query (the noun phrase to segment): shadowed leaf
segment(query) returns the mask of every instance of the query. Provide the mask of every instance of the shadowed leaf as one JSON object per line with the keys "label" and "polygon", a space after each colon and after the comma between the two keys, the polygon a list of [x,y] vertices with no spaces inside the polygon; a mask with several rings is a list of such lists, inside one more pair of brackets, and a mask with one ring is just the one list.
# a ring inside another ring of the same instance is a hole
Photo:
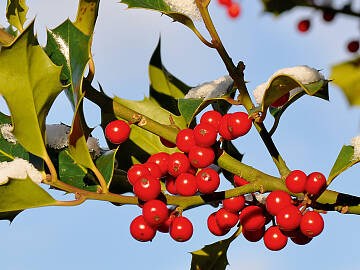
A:
{"label": "shadowed leaf", "polygon": [[23,31],[23,26],[26,20],[26,15],[29,8],[28,7],[25,0],[7,0],[7,5],[6,16],[9,23],[14,26],[21,32]]}
{"label": "shadowed leaf", "polygon": [[10,221],[11,224],[13,220],[14,220],[16,216],[22,212],[22,210],[17,211],[3,212],[1,213],[0,211],[0,220],[6,220]]}
{"label": "shadowed leaf", "polygon": [[293,8],[302,3],[306,3],[306,1],[304,0],[289,0],[285,1],[281,0],[262,0],[264,7],[264,11],[272,13],[274,13],[274,15],[278,15]]}

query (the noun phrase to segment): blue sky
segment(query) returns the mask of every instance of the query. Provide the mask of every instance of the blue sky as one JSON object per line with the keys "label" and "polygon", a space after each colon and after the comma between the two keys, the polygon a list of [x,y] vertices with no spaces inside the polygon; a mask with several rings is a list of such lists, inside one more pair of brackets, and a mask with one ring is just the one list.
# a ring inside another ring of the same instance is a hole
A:
{"label": "blue sky", "polygon": [[[207,215],[216,210],[207,205],[184,213],[193,222],[195,230],[192,239],[185,243],[177,243],[168,236],[159,233],[152,243],[140,243],[132,239],[129,230],[130,221],[140,213],[140,208],[133,206],[116,207],[106,202],[89,201],[78,207],[53,207],[28,210],[17,217],[11,226],[6,222],[0,222],[0,265],[2,269],[20,270],[67,269],[165,269],[178,270],[189,269],[191,257],[188,252],[199,249],[204,245],[223,239],[210,235],[206,227]],[[162,59],[167,69],[186,83],[193,86],[216,79],[226,74],[226,70],[215,51],[204,46],[191,31],[156,12],[137,10],[126,10],[126,6],[113,1],[102,1],[92,49],[96,68],[96,80],[100,82],[108,94],[130,99],[141,99],[149,91],[148,62],[161,34],[162,42]],[[345,50],[347,40],[359,37],[357,21],[339,16],[330,24],[324,24],[321,20],[321,14],[305,9],[298,9],[277,18],[261,12],[260,1],[241,0],[243,12],[239,20],[230,20],[214,0],[211,9],[215,24],[227,50],[235,62],[242,60],[246,65],[245,77],[249,90],[266,81],[271,74],[281,68],[304,64],[322,70],[327,77],[330,73],[330,65],[352,58]],[[318,170],[327,176],[343,144],[349,144],[351,138],[359,133],[359,108],[349,108],[340,90],[330,84],[330,102],[306,96],[295,103],[282,118],[279,128],[273,137],[276,144],[290,168],[304,170],[307,174]],[[241,236],[235,240],[229,250],[228,257],[230,263],[229,270],[250,268],[254,270],[261,269],[317,269],[359,269],[358,252],[360,217],[335,213],[324,214],[325,224],[324,232],[305,247],[290,244],[280,252],[269,252],[262,243],[248,243]],[[36,28],[41,43],[45,45],[45,27],[53,28],[69,17],[74,20],[77,3],[71,0],[53,1],[31,0],[29,19],[36,17]],[[253,128],[248,135],[237,140],[236,144],[245,155],[243,162],[276,176],[276,168],[256,132]],[[360,196],[359,167],[355,166],[336,179],[330,188]],[[72,118],[70,106],[65,97],[61,95],[56,102],[48,117],[48,123],[71,123]],[[296,21],[310,16],[314,25],[309,33],[301,34],[296,31]],[[96,126],[100,120],[98,108],[91,104],[85,104],[89,125]],[[0,5],[0,23],[5,25],[5,0]],[[104,143],[100,129],[96,128],[94,134]],[[0,111],[6,111],[6,104],[1,100]],[[64,199],[68,197],[53,193],[57,198]],[[266,125],[271,127],[272,121],[268,118]],[[221,188],[230,187],[225,182]]]}

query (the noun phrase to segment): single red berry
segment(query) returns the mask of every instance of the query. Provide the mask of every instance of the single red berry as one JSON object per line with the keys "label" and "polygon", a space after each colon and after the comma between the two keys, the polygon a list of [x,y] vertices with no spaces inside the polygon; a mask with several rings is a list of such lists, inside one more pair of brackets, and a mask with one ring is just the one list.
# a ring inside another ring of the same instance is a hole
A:
{"label": "single red berry", "polygon": [[213,169],[209,168],[205,168],[198,172],[195,178],[196,179],[196,183],[199,191],[204,194],[210,194],[212,193],[219,187],[220,183],[220,178],[218,172]]}
{"label": "single red berry", "polygon": [[203,147],[209,147],[213,145],[216,142],[217,134],[215,127],[210,124],[204,123],[199,123],[194,129],[194,137],[196,144],[197,145]]}
{"label": "single red berry", "polygon": [[248,118],[248,114],[243,112],[238,112],[231,114],[228,120],[228,129],[230,133],[233,138],[237,138],[244,135],[248,133],[252,126],[252,120]]}
{"label": "single red berry", "polygon": [[282,233],[279,228],[280,227],[274,226],[272,226],[267,229],[263,237],[265,246],[269,249],[273,251],[275,251],[280,250],[286,246],[288,238],[284,235]]}
{"label": "single red berry", "polygon": [[213,162],[215,158],[215,154],[212,148],[208,147],[205,147],[196,146],[192,147],[189,153],[189,159],[192,166],[196,168],[204,168],[210,166]]}
{"label": "single red berry", "polygon": [[266,208],[267,210],[271,215],[276,216],[280,210],[292,204],[292,200],[290,196],[287,192],[279,190],[275,191],[272,191],[268,196],[266,199]]}
{"label": "single red berry", "polygon": [[159,200],[150,200],[145,203],[142,209],[142,214],[145,220],[150,226],[154,227],[158,226],[167,220],[168,216],[168,209],[165,203]]}
{"label": "single red berry", "polygon": [[230,132],[230,130],[228,128],[228,121],[231,115],[230,113],[226,114],[221,118],[221,119],[219,127],[219,133],[224,140],[233,140],[234,138]]}
{"label": "single red berry", "polygon": [[232,4],[232,0],[218,0],[218,3],[225,6],[230,6]]}
{"label": "single red berry", "polygon": [[231,212],[237,213],[244,208],[245,204],[245,200],[244,196],[240,195],[242,196],[233,197],[223,200],[223,208]]}
{"label": "single red berry", "polygon": [[157,198],[161,191],[161,185],[159,180],[150,175],[139,178],[133,186],[133,190],[135,194],[139,199],[143,201],[147,201],[152,200]]}
{"label": "single red berry", "polygon": [[354,53],[358,51],[359,49],[359,41],[357,40],[352,40],[354,41],[350,41],[347,45],[347,48],[349,52]]}
{"label": "single red berry", "polygon": [[170,229],[170,236],[175,240],[179,242],[183,242],[189,240],[191,237],[193,233],[193,226],[190,220],[185,217],[179,216],[180,217],[175,217],[171,224]]}
{"label": "single red berry", "polygon": [[293,205],[286,206],[288,207],[283,208],[277,213],[276,217],[276,221],[278,225],[282,230],[287,231],[291,231],[297,229],[300,224],[302,217],[302,215],[300,211],[297,207]]}
{"label": "single red berry", "polygon": [[231,18],[236,18],[240,15],[241,9],[239,4],[237,3],[232,3],[228,8],[227,10],[228,14]]}
{"label": "single red berry", "polygon": [[175,195],[177,195],[176,187],[175,186],[175,182],[176,178],[170,175],[166,178],[165,182],[165,186],[167,191],[172,194]]}
{"label": "single red berry", "polygon": [[324,227],[324,223],[323,219],[320,214],[314,211],[307,211],[303,216],[300,223],[300,229],[303,234],[308,237],[314,237],[320,234],[322,231]]}
{"label": "single red berry", "polygon": [[304,33],[308,31],[310,27],[311,24],[309,19],[303,19],[305,20],[301,20],[300,23],[299,21],[297,27],[300,32]]}
{"label": "single red berry", "polygon": [[147,223],[143,217],[144,216],[140,215],[133,220],[130,225],[130,232],[133,237],[137,240],[142,242],[151,241],[154,237],[156,233],[156,229],[153,228],[149,225]]}
{"label": "single red berry", "polygon": [[111,143],[116,144],[120,144],[127,140],[129,136],[131,129],[127,122],[126,122],[122,120],[116,120],[111,122],[106,126],[105,131],[105,135],[106,137]]}
{"label": "single red berry", "polygon": [[307,177],[305,173],[303,171],[299,170],[294,170],[287,176],[286,181],[286,185],[290,192],[297,193],[303,193],[305,190],[306,181]]}
{"label": "single red berry", "polygon": [[166,221],[161,224],[161,225],[157,227],[157,230],[163,233],[168,233],[170,228],[171,224],[175,217],[174,215],[169,215]]}
{"label": "single red berry", "polygon": [[189,170],[190,166],[190,163],[188,157],[183,153],[176,152],[176,153],[171,154],[168,160],[168,173],[173,176],[175,177]]}
{"label": "single red berry", "polygon": [[241,212],[239,216],[240,224],[248,231],[254,231],[258,230],[264,226],[266,221],[266,219],[263,213],[263,209],[262,208],[257,206],[252,205],[244,208]]}
{"label": "single red berry", "polygon": [[183,196],[194,196],[197,191],[197,187],[195,177],[194,175],[187,173],[182,173],[176,178],[175,182],[175,186],[177,193]]}
{"label": "single red berry", "polygon": [[186,153],[188,153],[192,147],[196,145],[195,142],[194,135],[194,131],[191,129],[184,129],[178,132],[180,133],[177,134],[176,143],[178,149]]}
{"label": "single red berry", "polygon": [[314,172],[307,176],[307,178],[305,188],[306,192],[309,194],[314,195],[318,195],[326,185],[326,179],[324,175],[322,173],[318,172]]}
{"label": "single red berry", "polygon": [[163,176],[167,174],[168,170],[168,160],[170,155],[168,153],[164,152],[161,152],[151,155],[147,161],[148,162],[153,162],[159,166],[162,174]]}
{"label": "single red berry", "polygon": [[127,173],[127,177],[131,185],[134,185],[137,181],[139,178],[148,176],[149,174],[150,176],[150,172],[147,167],[142,164],[135,164],[129,169]]}
{"label": "single red berry", "polygon": [[271,104],[271,107],[277,108],[282,106],[286,104],[288,101],[290,96],[290,92],[288,92],[282,96]]}
{"label": "single red berry", "polygon": [[217,236],[222,236],[228,233],[230,229],[224,229],[220,227],[219,226],[216,221],[216,211],[209,216],[207,220],[207,224],[209,231],[213,234]]}
{"label": "single red berry", "polygon": [[171,148],[175,148],[176,146],[177,145],[161,137],[160,138],[160,142],[166,147]]}
{"label": "single red berry", "polygon": [[147,162],[143,164],[149,171],[152,176],[156,178],[161,178],[162,176],[162,174],[160,168],[156,163],[152,162]]}
{"label": "single red berry", "polygon": [[265,227],[263,227],[258,230],[254,231],[248,231],[243,228],[242,227],[242,231],[244,238],[251,242],[257,242],[263,238],[265,231]]}
{"label": "single red berry", "polygon": [[322,17],[325,22],[331,22],[334,18],[336,14],[336,12],[330,9],[324,9],[322,13]]}
{"label": "single red berry", "polygon": [[217,223],[219,227],[226,230],[226,229],[230,229],[236,225],[238,223],[239,219],[238,215],[223,208],[222,208],[217,211],[215,216],[216,220]]}
{"label": "single red berry", "polygon": [[220,124],[222,117],[222,116],[219,112],[212,110],[213,111],[208,111],[203,114],[200,120],[200,123],[206,123],[212,125],[218,132]]}
{"label": "single red berry", "polygon": [[307,236],[302,233],[300,229],[297,229],[292,237],[289,238],[296,244],[299,245],[304,245],[308,243],[312,240],[312,238]]}
{"label": "single red berry", "polygon": [[238,187],[245,185],[250,183],[248,182],[244,179],[237,175],[234,175],[234,184],[237,188]]}

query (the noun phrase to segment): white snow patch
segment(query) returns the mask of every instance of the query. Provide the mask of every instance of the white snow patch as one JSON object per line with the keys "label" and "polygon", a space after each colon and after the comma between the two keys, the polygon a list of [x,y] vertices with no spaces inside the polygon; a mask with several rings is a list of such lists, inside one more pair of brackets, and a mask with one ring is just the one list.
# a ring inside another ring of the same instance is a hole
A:
{"label": "white snow patch", "polygon": [[200,12],[197,7],[195,0],[164,0],[165,3],[169,5],[169,6],[172,11],[184,14],[191,18],[193,20],[197,21],[201,21],[201,16]]}
{"label": "white snow patch", "polygon": [[354,161],[356,159],[360,159],[360,135],[356,136],[351,139],[351,144],[354,148],[354,152],[353,157]]}
{"label": "white snow patch", "polygon": [[1,126],[0,124],[0,128],[2,136],[4,139],[13,144],[16,144],[17,142],[17,141],[16,137],[12,134],[13,129],[12,125],[8,124],[2,124]]}
{"label": "white snow patch", "polygon": [[233,82],[233,79],[229,76],[227,75],[213,81],[204,83],[201,85],[193,88],[189,90],[189,92],[185,95],[184,99],[197,98],[201,98],[206,99],[215,98],[223,96],[227,93],[227,91]]}
{"label": "white snow patch", "polygon": [[255,196],[256,199],[259,203],[264,204],[266,203],[266,198],[268,197],[264,195],[259,193],[256,193]]}
{"label": "white snow patch", "polygon": [[41,182],[43,177],[40,171],[39,171],[30,163],[26,160],[20,158],[16,158],[12,161],[8,162],[0,162],[0,185],[7,183],[9,180],[9,178],[24,179],[28,176],[30,177],[32,181],[38,184],[42,183]]}
{"label": "white snow patch", "polygon": [[[253,92],[255,99],[257,104],[262,104],[262,100],[265,92],[273,78],[279,75],[287,75],[292,77],[301,83],[306,85],[315,82],[325,79],[324,75],[317,70],[304,65],[301,66],[297,66],[288,68],[284,68],[277,71],[269,78],[267,82],[264,83],[257,86]],[[296,88],[291,91],[296,90],[295,94],[302,90],[301,86]],[[290,92],[290,96],[293,96],[294,94]]]}

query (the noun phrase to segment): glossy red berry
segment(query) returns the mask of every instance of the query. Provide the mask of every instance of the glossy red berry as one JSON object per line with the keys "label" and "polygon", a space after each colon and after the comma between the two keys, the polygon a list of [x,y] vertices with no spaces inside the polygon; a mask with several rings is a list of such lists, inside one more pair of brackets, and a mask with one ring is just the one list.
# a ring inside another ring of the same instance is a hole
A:
{"label": "glossy red berry", "polygon": [[245,204],[245,200],[244,196],[240,195],[242,196],[233,197],[223,200],[223,208],[231,212],[237,213],[244,208]]}
{"label": "glossy red berry", "polygon": [[296,206],[290,205],[286,207],[281,209],[276,216],[276,221],[278,225],[282,230],[286,231],[290,231],[295,230],[299,226],[302,219],[302,215],[300,211]]}
{"label": "glossy red berry", "polygon": [[250,131],[252,124],[252,120],[248,118],[248,114],[243,112],[238,112],[231,114],[228,120],[228,129],[230,133],[233,138],[237,138],[246,134]]}
{"label": "glossy red berry", "polygon": [[225,6],[230,6],[232,4],[232,0],[218,0],[218,3]]}
{"label": "glossy red berry", "polygon": [[299,170],[294,170],[287,176],[286,181],[286,185],[290,192],[297,193],[303,193],[305,190],[306,181],[307,177],[305,173],[303,171]]}
{"label": "glossy red berry", "polygon": [[133,186],[139,178],[148,176],[149,174],[150,176],[150,172],[147,167],[142,164],[135,164],[129,169],[127,173],[127,177],[129,181]]}
{"label": "glossy red berry", "polygon": [[158,165],[160,169],[163,176],[167,174],[168,170],[168,160],[170,155],[168,153],[164,152],[161,152],[151,155],[147,161],[148,162],[152,162]]}
{"label": "glossy red berry", "polygon": [[170,215],[166,220],[166,221],[161,224],[161,225],[157,227],[157,230],[163,233],[168,233],[170,228],[171,224],[175,217],[174,215]]}
{"label": "glossy red berry", "polygon": [[224,140],[233,140],[234,138],[230,132],[230,130],[228,128],[228,121],[231,115],[231,114],[228,113],[223,116],[220,122],[219,129],[219,133]]}
{"label": "glossy red berry", "polygon": [[220,183],[220,178],[218,172],[213,169],[209,168],[205,168],[198,172],[195,178],[198,189],[201,193],[206,194],[210,194],[214,192],[219,187]]}
{"label": "glossy red berry", "polygon": [[160,142],[166,147],[171,148],[175,148],[176,146],[177,145],[161,137],[160,138]]}
{"label": "glossy red berry", "polygon": [[168,173],[173,176],[176,177],[181,174],[188,171],[190,167],[190,163],[188,157],[183,153],[176,152],[176,153],[171,154],[168,160]]}
{"label": "glossy red berry", "polygon": [[314,195],[318,195],[326,185],[326,179],[324,175],[322,173],[318,172],[314,172],[307,176],[307,178],[305,188],[306,192],[309,194]]}
{"label": "glossy red berry", "polygon": [[184,129],[178,132],[180,133],[177,134],[176,143],[178,149],[186,153],[188,153],[192,147],[196,145],[195,142],[194,135],[194,131],[191,129]]}
{"label": "glossy red berry", "polygon": [[258,230],[264,226],[266,221],[266,219],[263,213],[263,209],[262,208],[257,206],[252,205],[244,208],[241,212],[239,216],[240,224],[248,231],[254,231]]}
{"label": "glossy red berry", "polygon": [[135,194],[140,200],[145,201],[153,200],[157,198],[161,191],[161,185],[159,180],[150,175],[139,178],[133,186],[133,190]]}
{"label": "glossy red berry", "polygon": [[312,240],[312,238],[307,236],[302,233],[300,229],[297,229],[292,237],[289,238],[296,244],[299,245],[304,245],[308,243]]}
{"label": "glossy red berry", "polygon": [[286,104],[288,102],[290,95],[289,91],[288,93],[285,94],[271,104],[271,107],[277,108],[282,106]]}
{"label": "glossy red berry", "polygon": [[156,233],[156,229],[152,228],[150,225],[149,226],[145,220],[142,215],[140,215],[133,220],[130,225],[130,232],[133,237],[134,238],[139,241],[144,242],[149,241],[153,239]]}
{"label": "glossy red berry", "polygon": [[359,49],[359,41],[355,40],[352,41],[351,41],[347,44],[347,48],[349,52],[354,53],[358,51]]}
{"label": "glossy red berry", "polygon": [[244,238],[251,242],[257,242],[263,238],[265,231],[265,227],[263,227],[258,230],[254,231],[248,231],[243,228],[242,231]]}
{"label": "glossy red berry", "polygon": [[166,178],[165,182],[165,186],[167,191],[172,194],[175,195],[177,195],[177,191],[176,189],[175,182],[176,178],[170,175]]}
{"label": "glossy red berry", "polygon": [[160,168],[156,163],[152,162],[147,162],[143,164],[148,170],[153,177],[157,178],[161,178],[162,176],[162,174]]}
{"label": "glossy red berry", "polygon": [[191,237],[193,233],[193,226],[190,220],[185,217],[179,216],[181,217],[175,217],[170,226],[170,236],[175,240],[179,242],[183,242],[189,240]]}
{"label": "glossy red berry", "polygon": [[115,144],[120,144],[127,140],[130,134],[131,129],[127,122],[126,122],[122,120],[116,120],[111,122],[106,126],[105,131],[105,135],[108,140],[112,143]]}
{"label": "glossy red berry", "polygon": [[276,226],[272,226],[267,229],[263,237],[265,246],[269,249],[273,251],[275,251],[280,250],[286,246],[288,238],[280,231],[279,227]]}
{"label": "glossy red berry", "polygon": [[195,178],[195,176],[191,174],[187,173],[182,173],[176,178],[175,182],[175,186],[177,193],[183,196],[194,196],[197,191],[197,186]]}
{"label": "glossy red berry", "polygon": [[230,6],[229,5],[227,10],[229,17],[233,18],[237,18],[240,14],[241,10],[240,5],[237,3],[233,3]]}
{"label": "glossy red berry", "polygon": [[203,147],[209,147],[213,145],[216,142],[217,134],[215,127],[210,124],[204,123],[199,123],[194,129],[194,137],[196,145]]}
{"label": "glossy red berry", "polygon": [[276,216],[281,209],[291,205],[292,204],[292,200],[290,196],[287,192],[279,190],[275,191],[272,191],[268,196],[266,199],[266,208],[269,213],[274,216]]}
{"label": "glossy red berry", "polygon": [[322,17],[325,22],[331,22],[334,18],[336,14],[336,12],[330,9],[324,9],[322,13]]}
{"label": "glossy red berry", "polygon": [[166,204],[159,200],[150,200],[145,203],[142,209],[142,214],[145,220],[150,226],[154,227],[158,226],[167,220],[168,216],[168,209],[166,205]]}
{"label": "glossy red berry", "polygon": [[209,231],[213,234],[217,236],[222,236],[228,233],[230,229],[224,229],[220,227],[219,226],[216,221],[216,211],[209,216],[207,220],[207,224]]}
{"label": "glossy red berry", "polygon": [[217,211],[215,216],[218,226],[222,229],[230,229],[236,225],[238,223],[239,219],[238,215],[223,208],[222,208]]}
{"label": "glossy red berry", "polygon": [[299,21],[297,27],[300,32],[304,33],[308,31],[310,27],[311,23],[310,24],[310,20],[306,19]]}
{"label": "glossy red berry", "polygon": [[210,166],[213,162],[215,158],[215,154],[212,148],[208,147],[205,147],[196,146],[192,147],[189,153],[189,159],[192,166],[196,168],[204,168]]}
{"label": "glossy red berry", "polygon": [[324,222],[322,216],[318,213],[314,211],[307,211],[303,216],[300,223],[300,229],[303,234],[308,237],[314,237],[320,234],[323,230],[324,226]]}
{"label": "glossy red berry", "polygon": [[234,175],[234,185],[237,187],[242,186],[248,184],[250,183],[248,182],[244,179],[237,175]]}
{"label": "glossy red berry", "polygon": [[222,117],[222,116],[219,112],[212,110],[213,111],[208,111],[203,114],[200,120],[200,123],[206,123],[212,125],[218,132],[220,124]]}

